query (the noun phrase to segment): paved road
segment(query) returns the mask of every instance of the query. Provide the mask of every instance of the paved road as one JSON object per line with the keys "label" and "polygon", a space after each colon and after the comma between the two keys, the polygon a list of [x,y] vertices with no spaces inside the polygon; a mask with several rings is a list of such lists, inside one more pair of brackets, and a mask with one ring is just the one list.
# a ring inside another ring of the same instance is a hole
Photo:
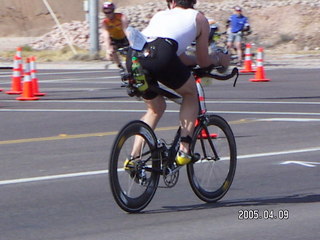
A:
{"label": "paved road", "polygon": [[[118,129],[130,120],[138,118],[145,108],[143,103],[127,97],[123,89],[119,88],[119,79],[115,70],[41,70],[38,75],[40,82],[40,90],[48,94],[37,101],[22,102],[15,100],[16,96],[0,93],[0,113],[1,117],[0,140],[0,210],[0,240],[11,240],[66,239],[70,240],[131,239],[259,239],[315,239],[319,238],[320,182],[320,137],[318,132],[320,127],[320,104],[319,69],[276,69],[265,71],[271,81],[267,83],[252,83],[247,80],[253,76],[241,75],[237,87],[233,88],[231,82],[215,82],[206,87],[207,107],[212,112],[221,114],[230,122],[236,136],[239,158],[235,181],[228,193],[218,204],[204,204],[192,193],[183,169],[179,184],[173,189],[159,188],[152,202],[142,214],[126,214],[119,209],[114,202],[108,186],[107,164],[111,145]],[[177,124],[178,106],[168,102],[168,111],[160,122],[156,135],[168,139],[172,138],[172,130]],[[10,89],[10,72],[0,71],[0,88]],[[255,210],[262,219],[253,220],[247,219]]]}

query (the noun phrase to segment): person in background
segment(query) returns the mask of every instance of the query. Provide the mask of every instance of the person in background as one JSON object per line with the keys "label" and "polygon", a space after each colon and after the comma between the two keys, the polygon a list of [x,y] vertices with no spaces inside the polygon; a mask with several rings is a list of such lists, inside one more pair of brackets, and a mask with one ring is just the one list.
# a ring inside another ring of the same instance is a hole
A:
{"label": "person in background", "polygon": [[121,63],[119,56],[116,49],[128,46],[129,44],[124,31],[128,26],[128,22],[127,18],[124,14],[115,12],[115,4],[109,1],[103,3],[102,8],[103,13],[105,14],[105,18],[102,23],[103,33],[105,45],[106,53],[106,59],[115,63],[116,63],[119,68],[123,70],[124,68]]}
{"label": "person in background", "polygon": [[237,66],[241,66],[242,62],[242,57],[243,55],[241,46],[243,34],[244,31],[248,31],[250,30],[250,26],[248,20],[249,19],[242,14],[242,10],[240,6],[236,6],[235,8],[234,6],[234,14],[232,14],[229,18],[227,22],[227,28],[229,28],[228,35],[227,43],[228,49],[230,49],[234,48],[237,50],[238,62]]}

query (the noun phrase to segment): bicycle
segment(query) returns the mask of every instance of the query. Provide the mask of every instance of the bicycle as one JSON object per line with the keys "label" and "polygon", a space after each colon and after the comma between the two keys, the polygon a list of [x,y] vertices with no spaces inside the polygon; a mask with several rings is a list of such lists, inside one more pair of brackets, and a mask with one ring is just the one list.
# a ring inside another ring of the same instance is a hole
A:
{"label": "bicycle", "polygon": [[[249,43],[248,36],[253,32],[250,30],[248,31],[242,31],[241,34],[242,38],[241,45],[242,58],[244,61],[245,57],[247,43]],[[239,61],[237,53],[237,50],[234,46],[233,48],[229,48],[229,53],[231,57],[231,64],[237,64]],[[223,40],[226,47],[228,49],[227,44],[227,40],[228,36],[227,32],[225,32],[221,34],[225,36],[225,39]],[[256,54],[252,53],[252,57],[253,56]],[[252,45],[254,45],[253,42]]]}
{"label": "bicycle", "polygon": [[[175,157],[179,148],[180,132],[180,127],[179,127],[171,144],[166,143],[163,139],[158,139],[154,131],[145,123],[139,120],[134,120],[125,125],[120,131],[114,141],[110,157],[109,168],[109,177],[111,190],[114,198],[119,207],[125,211],[131,213],[139,212],[145,208],[151,201],[158,187],[160,176],[162,175],[164,183],[168,188],[175,186],[179,178],[179,171],[181,167],[175,163]],[[227,122],[220,116],[212,114],[208,114],[205,103],[204,91],[201,85],[201,77],[208,77],[220,80],[226,80],[235,77],[234,86],[235,86],[239,73],[235,67],[229,75],[217,75],[210,73],[210,69],[193,68],[192,71],[196,79],[200,109],[190,147],[190,153],[192,157],[192,162],[186,165],[189,182],[195,194],[202,200],[209,203],[215,202],[222,198],[228,191],[232,183],[235,173],[237,158],[236,142],[231,128]],[[122,74],[123,87],[126,87],[130,96],[141,96],[137,84],[130,74]],[[174,93],[161,87],[149,86],[150,90],[154,91],[179,104],[182,98]],[[132,156],[133,145],[137,138],[143,141],[139,154]]]}
{"label": "bicycle", "polygon": [[[127,54],[129,47],[130,46],[121,46],[123,47],[116,48],[116,54],[117,54],[122,65],[123,66],[125,66],[125,63]],[[114,63],[112,61],[110,62],[104,66],[106,67],[104,68],[108,69],[110,64]]]}
{"label": "bicycle", "polygon": [[123,46],[125,47],[117,48],[117,52],[120,56],[122,61],[125,61],[129,48],[129,46]]}
{"label": "bicycle", "polygon": [[[216,52],[221,52],[225,54],[228,54],[228,49],[226,45],[226,41],[223,40],[222,42],[221,37],[227,34],[224,32],[225,33],[218,32],[219,27],[215,24],[211,24],[210,26],[210,30],[208,42],[208,50],[209,54],[212,54]],[[196,51],[196,41],[193,41],[190,46],[187,47],[187,54],[192,55],[194,56]],[[225,69],[219,69],[218,67],[217,71],[220,73],[224,73]]]}

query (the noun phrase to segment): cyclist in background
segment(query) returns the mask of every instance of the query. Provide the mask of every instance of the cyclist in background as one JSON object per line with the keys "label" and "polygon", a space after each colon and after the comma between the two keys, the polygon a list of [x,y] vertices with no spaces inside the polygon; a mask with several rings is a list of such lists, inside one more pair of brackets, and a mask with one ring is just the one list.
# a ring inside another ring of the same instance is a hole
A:
{"label": "cyclist in background", "polygon": [[129,45],[128,41],[124,32],[128,25],[128,21],[126,16],[121,13],[115,13],[115,7],[114,3],[110,2],[103,2],[102,10],[106,17],[105,18],[102,23],[103,33],[106,51],[106,59],[110,61],[110,60],[117,64],[120,69],[124,69],[122,65],[119,57],[117,53],[117,49],[120,48],[125,47]]}
{"label": "cyclist in background", "polygon": [[243,15],[241,7],[237,6],[235,7],[234,8],[234,14],[231,15],[227,22],[227,28],[229,28],[228,33],[228,38],[227,43],[228,49],[236,48],[237,52],[238,60],[238,66],[241,66],[242,62],[242,55],[243,55],[241,46],[243,34],[244,31],[248,31],[250,30],[250,26],[248,22],[248,18]]}
{"label": "cyclist in background", "polygon": [[219,28],[217,22],[213,19],[209,18],[208,21],[210,27],[209,38],[209,45],[212,40],[213,40],[214,36],[215,33],[218,32]]}
{"label": "cyclist in background", "polygon": [[[197,1],[195,0],[166,0],[169,9],[164,11],[159,12],[153,16],[148,25],[142,32],[147,41],[142,51],[151,53],[144,57],[140,57],[139,61],[143,68],[149,72],[152,78],[150,83],[157,85],[157,81],[174,90],[182,96],[183,100],[181,105],[179,118],[180,118],[181,133],[180,146],[176,159],[177,165],[185,165],[191,161],[189,146],[192,140],[192,134],[199,109],[196,85],[194,77],[187,66],[198,65],[201,67],[218,66],[223,66],[226,70],[230,63],[230,56],[220,52],[210,56],[208,52],[209,25],[207,18],[201,13],[193,8]],[[147,107],[147,111],[141,119],[154,129],[166,109],[166,105],[164,97],[148,90],[143,94]],[[185,54],[186,48],[196,39],[196,57]],[[133,49],[129,49],[127,61],[127,70],[131,70],[132,61],[131,57]]]}

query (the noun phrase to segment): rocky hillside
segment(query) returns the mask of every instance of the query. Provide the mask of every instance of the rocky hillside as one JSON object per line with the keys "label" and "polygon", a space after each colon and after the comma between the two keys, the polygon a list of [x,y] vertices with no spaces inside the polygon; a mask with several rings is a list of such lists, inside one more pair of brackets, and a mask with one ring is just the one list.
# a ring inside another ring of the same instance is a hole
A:
{"label": "rocky hillside", "polygon": [[[52,26],[55,24],[48,10],[42,0],[1,0],[0,9],[0,37],[31,37],[40,36],[51,30]],[[63,22],[69,22],[73,20],[83,21],[85,18],[83,11],[83,0],[48,0],[52,9],[56,13],[59,20]]]}
{"label": "rocky hillside", "polygon": [[[320,51],[320,1],[318,0],[246,0],[210,0],[202,1],[198,0],[197,9],[201,10],[209,18],[213,18],[219,23],[221,32],[224,31],[224,24],[229,15],[232,14],[232,7],[236,5],[242,6],[244,10],[243,13],[249,18],[253,32],[249,40],[258,45],[277,51],[292,52],[304,50],[313,50]],[[23,10],[15,11],[22,7],[16,2],[22,2],[27,5],[25,0],[1,0],[12,4],[0,6],[0,22],[6,22],[5,27],[2,23],[0,29],[0,34],[10,36],[34,36],[37,34],[41,36],[38,40],[32,43],[31,46],[36,49],[61,48],[66,44],[66,40],[57,27],[50,28],[54,23],[43,5],[40,6],[41,0],[28,0],[29,6],[25,6]],[[83,4],[82,0],[57,0],[50,1],[61,22],[65,22],[63,26],[67,31],[69,37],[74,44],[82,48],[88,48],[88,26],[84,19]],[[140,29],[146,25],[153,14],[158,11],[166,8],[165,1],[154,0],[150,1],[140,0],[114,0],[118,7],[118,11],[124,12],[129,18],[132,25]],[[13,32],[12,27],[22,19],[24,19],[24,25],[18,24]],[[11,18],[10,31],[7,29]],[[27,31],[25,25],[29,26]],[[22,27],[23,31],[18,29]],[[26,24],[29,22],[33,24]]]}

